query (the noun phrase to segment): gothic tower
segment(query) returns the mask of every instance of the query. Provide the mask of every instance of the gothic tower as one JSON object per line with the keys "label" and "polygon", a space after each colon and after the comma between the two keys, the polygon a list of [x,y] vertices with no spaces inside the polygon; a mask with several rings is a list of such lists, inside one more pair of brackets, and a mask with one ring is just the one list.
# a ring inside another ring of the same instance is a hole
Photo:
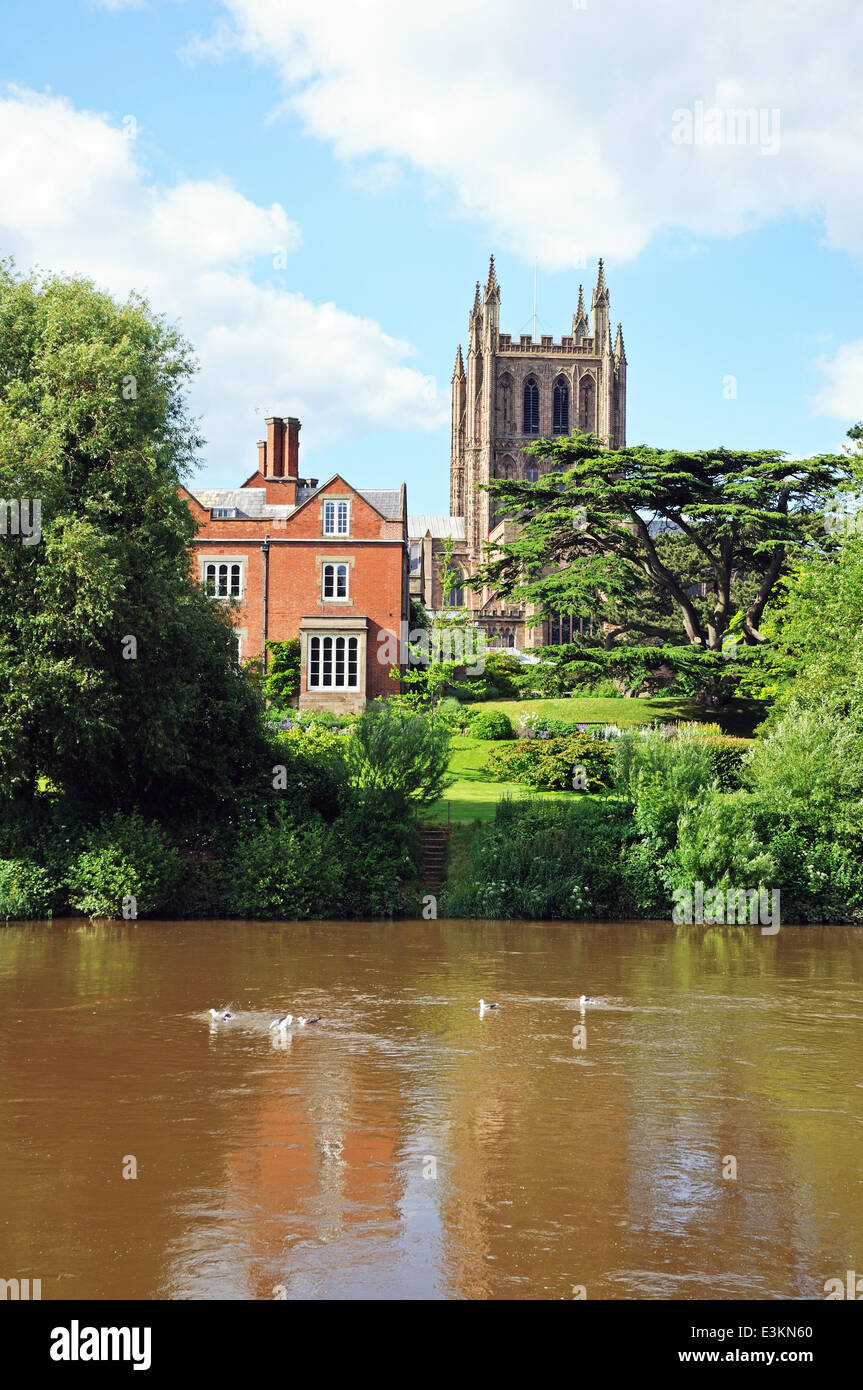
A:
{"label": "gothic tower", "polygon": [[[555,343],[551,336],[542,336],[537,344],[530,334],[522,334],[516,343],[499,329],[501,294],[492,255],[484,292],[477,281],[473,307],[469,316],[467,367],[459,345],[452,383],[452,428],[450,490],[450,514],[465,518],[466,552],[471,568],[479,562],[483,547],[497,530],[488,494],[476,488],[494,478],[537,479],[538,461],[524,451],[537,438],[568,434],[574,429],[594,432],[611,447],[625,446],[626,404],[626,362],[621,324],[612,344],[609,295],[601,259],[591,300],[592,331],[586,314],[581,286],[571,333]],[[493,595],[474,596],[481,611],[494,604]],[[523,613],[520,637],[524,635]]]}

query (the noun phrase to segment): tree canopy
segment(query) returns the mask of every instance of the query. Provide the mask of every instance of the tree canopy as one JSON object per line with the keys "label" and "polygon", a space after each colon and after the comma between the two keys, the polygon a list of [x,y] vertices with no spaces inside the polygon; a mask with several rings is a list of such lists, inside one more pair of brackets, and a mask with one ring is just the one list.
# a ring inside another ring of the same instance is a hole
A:
{"label": "tree canopy", "polygon": [[822,524],[826,500],[850,482],[850,460],[845,456],[821,455],[806,460],[790,459],[777,450],[735,451],[722,448],[691,453],[643,446],[610,451],[592,434],[538,441],[531,450],[551,468],[535,482],[499,481],[486,485],[499,510],[519,524],[517,537],[492,549],[472,582],[527,599],[546,612],[559,611],[601,619],[607,644],[629,634],[718,651],[735,614],[739,612],[738,635],[745,644],[763,643],[762,616],[773,589],[796,554],[828,552],[832,543]]}
{"label": "tree canopy", "polygon": [[191,470],[200,441],[187,409],[185,392],[194,364],[188,343],[136,295],[121,305],[82,279],[23,277],[7,261],[0,264],[0,493],[7,502],[37,501],[41,512],[40,537],[0,535],[0,790],[32,793],[40,776],[101,806],[168,811],[229,795],[266,756],[259,697],[237,664],[229,613],[206,595],[191,573],[188,549],[195,527],[178,487]]}

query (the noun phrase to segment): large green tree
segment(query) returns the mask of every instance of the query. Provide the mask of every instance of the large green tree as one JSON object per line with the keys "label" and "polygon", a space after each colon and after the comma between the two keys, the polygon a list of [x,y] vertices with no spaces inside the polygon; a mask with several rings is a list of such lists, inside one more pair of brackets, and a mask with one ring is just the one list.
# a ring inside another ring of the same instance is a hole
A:
{"label": "large green tree", "polygon": [[42,519],[29,535],[0,535],[0,791],[32,794],[40,776],[105,808],[139,806],[168,814],[228,797],[267,760],[258,694],[237,666],[229,616],[191,577],[188,548],[195,528],[178,486],[191,470],[200,441],[187,412],[185,390],[194,365],[188,344],[137,296],[119,304],[81,279],[24,277],[0,262],[0,488],[8,521],[15,513]]}
{"label": "large green tree", "polygon": [[[832,455],[792,461],[778,451],[709,450],[690,453],[641,446],[609,451],[593,435],[576,435],[537,442],[532,451],[548,468],[537,483],[498,481],[487,486],[499,509],[519,522],[517,538],[491,552],[473,582],[528,599],[547,611],[559,610],[601,619],[607,639],[639,637],[688,644],[717,652],[736,612],[738,636],[747,644],[762,643],[761,619],[773,589],[795,555],[808,551],[821,553],[832,544],[822,522],[826,502],[850,480],[849,459]],[[705,584],[706,597],[695,592]]]}

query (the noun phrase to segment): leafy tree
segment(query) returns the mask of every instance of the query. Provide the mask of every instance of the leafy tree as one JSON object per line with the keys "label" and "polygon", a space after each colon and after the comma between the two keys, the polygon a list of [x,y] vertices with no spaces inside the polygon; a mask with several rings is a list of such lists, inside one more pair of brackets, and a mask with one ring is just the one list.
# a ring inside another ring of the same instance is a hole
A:
{"label": "leafy tree", "polygon": [[194,366],[188,344],[136,295],[121,305],[81,279],[21,277],[9,263],[0,263],[0,492],[5,499],[38,501],[41,507],[41,537],[0,536],[0,791],[33,794],[39,776],[104,808],[173,813],[229,797],[267,763],[260,699],[237,665],[230,615],[192,576],[188,556],[195,525],[178,487],[190,471],[200,442],[187,413],[184,391]]}
{"label": "leafy tree", "polygon": [[[740,610],[739,637],[745,645],[764,642],[761,624],[766,604],[794,555],[831,548],[823,524],[825,500],[852,477],[848,457],[828,456],[793,461],[774,450],[739,452],[721,449],[689,453],[641,446],[610,451],[593,435],[538,441],[532,451],[552,467],[538,482],[498,481],[485,486],[520,527],[517,538],[496,548],[471,583],[492,586],[498,593],[519,595],[549,611],[568,611],[583,616],[598,615],[607,626],[607,643],[626,633],[719,651],[734,614]],[[706,581],[707,600],[699,600],[692,591],[697,583]]]}
{"label": "leafy tree", "polygon": [[447,775],[451,736],[444,727],[419,714],[403,713],[391,707],[391,701],[370,706],[358,719],[347,744],[346,757],[350,779],[355,787],[364,792],[382,792],[398,803],[429,804],[439,799],[449,782]]}
{"label": "leafy tree", "polygon": [[277,703],[286,702],[299,692],[301,673],[301,644],[299,638],[290,638],[281,642],[267,641],[268,658],[266,674],[263,678],[263,691],[267,699]]}
{"label": "leafy tree", "polygon": [[472,696],[474,688],[464,680],[465,669],[484,663],[484,650],[476,644],[482,640],[475,628],[470,610],[462,606],[449,605],[448,598],[465,584],[464,578],[454,559],[454,542],[447,537],[437,567],[445,606],[430,615],[423,607],[412,602],[411,611],[412,619],[416,608],[421,608],[420,620],[412,625],[411,633],[415,640],[409,644],[409,663],[404,671],[390,670],[391,679],[400,681],[406,689],[393,699],[397,707],[413,710],[435,710],[443,699],[456,695]]}

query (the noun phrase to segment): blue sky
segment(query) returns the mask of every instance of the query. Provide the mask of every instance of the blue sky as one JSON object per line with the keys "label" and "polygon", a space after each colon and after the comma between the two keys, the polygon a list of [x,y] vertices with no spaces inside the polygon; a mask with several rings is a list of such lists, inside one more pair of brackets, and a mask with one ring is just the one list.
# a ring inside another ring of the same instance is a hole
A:
{"label": "blue sky", "polygon": [[[407,485],[412,512],[448,511],[449,385],[457,342],[464,342],[473,289],[494,250],[502,289],[502,329],[515,334],[531,329],[534,257],[538,260],[538,331],[560,337],[569,327],[580,280],[592,285],[597,255],[605,255],[614,323],[622,319],[628,355],[628,440],[686,447],[781,447],[798,454],[835,450],[863,408],[861,293],[863,141],[858,92],[863,23],[858,6],[838,0],[816,8],[773,0],[735,0],[700,14],[683,0],[662,0],[647,9],[633,0],[541,0],[528,12],[513,0],[441,0],[426,8],[401,3],[283,0],[6,0],[0,41],[0,249],[25,265],[85,273],[118,294],[138,286],[196,342],[202,367],[191,401],[206,438],[201,483],[231,486],[251,472],[265,414],[300,415],[302,471],[324,477],[338,470],[360,485]],[[721,142],[694,144],[675,137],[698,102],[720,112]],[[742,141],[731,114],[743,108],[766,114]],[[771,153],[763,135],[774,111],[782,134]]]}

